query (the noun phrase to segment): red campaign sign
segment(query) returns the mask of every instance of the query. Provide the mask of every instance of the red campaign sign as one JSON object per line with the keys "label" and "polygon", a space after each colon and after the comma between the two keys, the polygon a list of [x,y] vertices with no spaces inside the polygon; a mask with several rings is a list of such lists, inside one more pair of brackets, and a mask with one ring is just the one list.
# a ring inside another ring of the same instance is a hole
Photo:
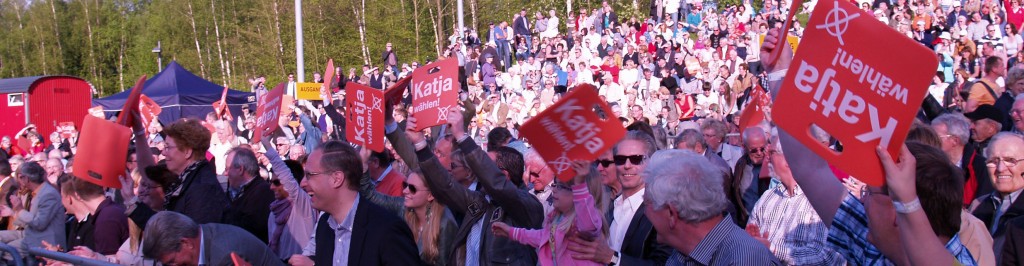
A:
{"label": "red campaign sign", "polygon": [[767,118],[766,113],[766,107],[770,105],[770,99],[765,93],[763,88],[759,85],[755,85],[748,104],[741,113],[740,119],[738,124],[741,132],[749,127],[755,126],[763,121]]}
{"label": "red campaign sign", "polygon": [[151,123],[157,119],[158,115],[162,112],[162,108],[150,98],[144,94],[140,96],[139,109],[140,114],[143,120],[143,126],[148,129]]}
{"label": "red campaign sign", "polygon": [[618,142],[626,133],[619,120],[609,116],[603,117],[594,111],[599,110],[604,114],[614,114],[607,103],[600,98],[595,87],[588,84],[575,87],[559,101],[525,123],[520,131],[523,136],[530,141],[532,145],[547,162],[548,166],[556,173],[556,177],[562,181],[570,180],[577,174],[571,167],[572,162],[578,160],[594,160]]}
{"label": "red campaign sign", "polygon": [[333,59],[329,59],[324,73],[323,80],[321,88],[321,92],[323,95],[321,96],[322,100],[328,102],[332,101],[332,96],[331,83],[334,77],[334,66]]}
{"label": "red campaign sign", "polygon": [[75,176],[104,187],[121,188],[118,177],[125,175],[126,159],[130,139],[132,135],[131,131],[128,127],[100,118],[87,114],[84,119],[76,156],[80,158],[91,158],[87,160],[76,160],[73,170]]}
{"label": "red campaign sign", "polygon": [[458,78],[458,62],[456,58],[449,58],[416,69],[413,74],[412,83],[413,98],[411,114],[422,122],[417,124],[419,130],[429,127],[447,123],[447,111],[458,105],[458,92],[461,87]]}
{"label": "red campaign sign", "polygon": [[282,98],[285,88],[285,84],[281,83],[259,100],[257,104],[256,117],[257,118],[252,143],[258,143],[264,133],[262,132],[274,132],[279,126],[279,119],[282,107]]}
{"label": "red campaign sign", "polygon": [[56,130],[61,133],[60,134],[63,139],[69,139],[74,135],[75,129],[75,123],[73,122],[62,122],[57,125]]}
{"label": "red campaign sign", "polygon": [[[877,186],[884,184],[884,172],[875,150],[876,146],[883,146],[895,158],[898,154],[937,67],[937,59],[933,51],[897,32],[847,1],[818,1],[804,34],[802,47],[814,47],[814,49],[800,49],[793,59],[779,92],[773,112],[776,123],[827,161],[870,185]],[[844,151],[839,153],[829,149],[810,136],[809,129],[814,123],[844,144]]]}
{"label": "red campaign sign", "polygon": [[349,82],[346,86],[346,100],[345,104],[346,118],[346,138],[350,143],[366,147],[374,151],[381,152],[385,149],[384,140],[385,140],[384,113],[384,91],[353,82]]}

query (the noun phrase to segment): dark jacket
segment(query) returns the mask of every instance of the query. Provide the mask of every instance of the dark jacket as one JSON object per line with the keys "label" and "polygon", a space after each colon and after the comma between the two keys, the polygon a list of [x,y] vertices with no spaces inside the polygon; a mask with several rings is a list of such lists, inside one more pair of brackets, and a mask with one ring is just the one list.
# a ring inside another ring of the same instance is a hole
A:
{"label": "dark jacket", "polygon": [[223,223],[234,225],[246,230],[265,243],[268,243],[268,225],[270,210],[270,205],[275,198],[274,194],[270,187],[269,183],[260,177],[255,177],[251,182],[243,187],[241,193],[238,198],[230,201],[224,213]]}
{"label": "dark jacket", "polygon": [[[228,199],[215,174],[213,165],[206,161],[202,161],[196,171],[186,176],[182,184],[182,192],[177,196],[171,197],[165,205],[167,211],[173,211],[183,214],[200,224],[221,222],[224,211],[228,204]],[[138,203],[128,217],[143,229],[148,221],[156,212],[143,203]]]}
{"label": "dark jacket", "polygon": [[[422,265],[411,231],[405,221],[363,197],[358,204],[353,222],[348,255],[347,265]],[[319,220],[316,230],[316,249],[318,253],[326,247],[335,252],[334,246],[324,245],[337,243],[334,238],[321,238],[324,227],[328,227],[325,219],[331,219],[329,214],[324,214]],[[314,254],[313,261],[323,257],[332,258],[334,254]],[[328,228],[328,232],[334,231]]]}
{"label": "dark jacket", "polygon": [[[639,206],[628,227],[620,249],[620,263],[617,265],[665,265],[668,258],[672,252],[672,247],[657,242],[657,233],[650,220],[646,217],[645,212],[646,201]],[[605,217],[609,225],[614,219],[614,206],[610,205]]]}
{"label": "dark jacket", "polygon": [[[965,200],[964,198],[965,205],[969,205],[973,200],[981,196],[986,196],[995,191],[985,161],[986,159],[982,153],[975,150],[969,146],[965,146],[963,152],[961,161],[963,165],[961,168],[965,176]],[[975,189],[969,192],[967,189],[973,187]]]}
{"label": "dark jacket", "polygon": [[515,35],[524,35],[528,36],[531,35],[530,29],[528,24],[529,22],[527,18],[522,16],[517,18],[516,18],[513,23],[513,31]]}
{"label": "dark jacket", "polygon": [[998,224],[997,230],[992,234],[993,240],[994,254],[1002,254],[1001,250],[1003,246],[1008,228],[1010,227],[1007,222],[1024,214],[1024,201],[1019,196],[1010,206],[998,221],[994,221],[996,209],[995,201],[991,198],[994,192],[989,194],[979,196],[972,204],[972,214],[985,223],[987,229],[991,232],[994,225]]}
{"label": "dark jacket", "polygon": [[455,181],[430,150],[426,148],[416,151],[420,167],[435,198],[449,207],[452,211],[465,213],[465,217],[456,235],[453,247],[448,251],[449,265],[462,265],[465,260],[466,241],[474,224],[483,219],[481,237],[480,265],[537,265],[536,251],[532,247],[516,243],[508,238],[494,236],[490,229],[493,222],[500,221],[515,227],[537,229],[541,228],[544,212],[541,203],[534,197],[519,189],[505,176],[488,156],[470,137],[455,146],[464,151],[467,165],[478,178],[479,185],[483,187],[483,192],[472,191]]}
{"label": "dark jacket", "polygon": [[1020,265],[1024,264],[1024,218],[1014,218],[1016,219],[1009,220],[1006,225],[1005,241],[1003,245],[1001,254],[997,254],[997,261],[1001,261],[1000,265]]}
{"label": "dark jacket", "polygon": [[256,238],[242,229],[232,225],[218,224],[213,223],[209,224],[201,224],[202,235],[207,264],[221,266],[235,265],[231,257],[233,252],[252,265],[264,265],[269,266],[284,265],[264,243],[258,242]]}

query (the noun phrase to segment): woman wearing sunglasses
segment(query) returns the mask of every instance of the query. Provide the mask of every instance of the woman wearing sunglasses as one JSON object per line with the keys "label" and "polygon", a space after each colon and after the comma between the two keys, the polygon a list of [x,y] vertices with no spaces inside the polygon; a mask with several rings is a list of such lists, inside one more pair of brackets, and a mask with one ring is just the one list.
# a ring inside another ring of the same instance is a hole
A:
{"label": "woman wearing sunglasses", "polygon": [[393,197],[377,192],[369,176],[364,175],[360,183],[360,193],[372,202],[403,217],[412,231],[419,250],[421,259],[431,265],[448,265],[447,251],[452,242],[458,228],[453,215],[448,208],[435,199],[425,182],[421,172],[413,168],[403,184],[402,197]]}

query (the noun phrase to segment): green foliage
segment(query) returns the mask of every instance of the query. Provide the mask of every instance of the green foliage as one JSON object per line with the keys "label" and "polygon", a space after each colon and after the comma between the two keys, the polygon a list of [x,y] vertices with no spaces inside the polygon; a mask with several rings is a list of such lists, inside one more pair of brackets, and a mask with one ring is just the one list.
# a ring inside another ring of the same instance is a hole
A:
{"label": "green foliage", "polygon": [[[215,83],[224,84],[236,89],[248,90],[247,78],[265,74],[270,85],[284,81],[286,74],[296,72],[294,0],[0,0],[0,78],[40,75],[71,75],[84,78],[93,84],[101,97],[131,88],[138,76],[157,74],[157,55],[150,51],[160,42],[164,64],[176,61],[194,73]],[[448,37],[455,32],[457,0],[302,0],[306,80],[310,80],[314,72],[323,72],[328,58],[333,58],[337,66],[357,69],[367,61],[380,66],[385,43],[393,43],[400,62],[436,60],[438,48],[448,45]],[[590,9],[602,6],[599,0],[570,1],[558,0],[464,0],[464,17],[466,26],[478,30],[480,38],[486,40],[488,22],[511,21],[515,13],[525,7],[532,17],[535,11],[554,10],[561,21],[560,30],[565,31],[567,4],[571,3],[573,13],[584,7]],[[609,1],[621,19],[648,17],[650,0],[623,0]],[[363,56],[357,14],[365,2],[365,43],[370,56]]]}

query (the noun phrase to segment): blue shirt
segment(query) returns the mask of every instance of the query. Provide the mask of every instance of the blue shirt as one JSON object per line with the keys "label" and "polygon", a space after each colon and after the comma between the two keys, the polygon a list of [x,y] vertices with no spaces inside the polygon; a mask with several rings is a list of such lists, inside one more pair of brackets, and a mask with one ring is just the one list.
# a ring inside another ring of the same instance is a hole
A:
{"label": "blue shirt", "polygon": [[690,254],[684,255],[675,249],[665,265],[781,265],[774,255],[770,252],[766,246],[755,240],[747,233],[733,223],[733,219],[727,214],[697,245]]}
{"label": "blue shirt", "polygon": [[[894,265],[894,263],[885,258],[877,248],[867,240],[869,232],[868,220],[863,203],[848,193],[835,214],[829,233],[827,242],[831,248],[844,256],[850,265]],[[946,245],[946,249],[963,265],[976,265],[974,258],[960,241],[958,235],[954,235]]]}

